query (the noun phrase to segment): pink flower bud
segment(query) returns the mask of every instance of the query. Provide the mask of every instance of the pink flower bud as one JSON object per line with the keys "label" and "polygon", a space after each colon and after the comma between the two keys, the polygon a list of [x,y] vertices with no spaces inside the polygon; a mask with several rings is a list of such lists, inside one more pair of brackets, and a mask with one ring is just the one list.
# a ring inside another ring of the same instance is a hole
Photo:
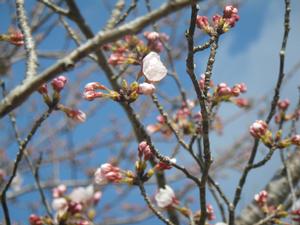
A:
{"label": "pink flower bud", "polygon": [[[172,168],[172,165],[168,163],[164,162],[158,162],[160,163],[156,164],[155,168],[158,170],[167,170]],[[173,159],[169,159],[170,163],[176,163],[176,158],[171,158]]]}
{"label": "pink flower bud", "polygon": [[157,122],[161,124],[164,124],[165,122],[165,120],[163,116],[162,115],[158,115],[156,118]]}
{"label": "pink flower bud", "polygon": [[103,97],[103,93],[102,92],[88,91],[84,91],[83,96],[84,99],[90,101],[94,100],[94,99]]}
{"label": "pink flower bud", "polygon": [[295,145],[300,146],[300,135],[298,134],[291,137],[291,143]]}
{"label": "pink flower bud", "polygon": [[38,88],[38,92],[41,94],[48,94],[47,84],[45,82],[43,85]]}
{"label": "pink flower bud", "polygon": [[153,82],[158,82],[164,78],[167,74],[167,70],[165,66],[163,64],[160,59],[160,56],[155,52],[151,52],[145,56],[143,60],[143,66],[142,71],[147,80],[152,83]]}
{"label": "pink flower bud", "polygon": [[283,100],[279,100],[277,104],[278,108],[283,111],[286,111],[290,104],[290,101],[287,99]]}
{"label": "pink flower bud", "polygon": [[86,83],[84,90],[85,91],[93,91],[98,89],[105,90],[106,88],[106,87],[98,82],[91,82],[87,84]]}
{"label": "pink flower bud", "polygon": [[238,13],[238,9],[231,5],[227,5],[229,6],[225,6],[223,13],[223,17],[226,18],[231,18],[233,14],[237,14]]}
{"label": "pink flower bud", "polygon": [[153,156],[153,154],[150,147],[147,143],[148,142],[142,141],[139,145],[138,150],[138,154],[141,159],[144,155],[144,159],[145,161],[151,159]]}
{"label": "pink flower bud", "polygon": [[212,206],[213,205],[207,204],[206,207],[207,219],[210,220],[214,220],[215,218],[214,210]]}
{"label": "pink flower bud", "polygon": [[64,87],[67,81],[67,78],[64,76],[61,76],[54,78],[51,83],[54,90],[58,92],[60,92]]}
{"label": "pink flower bud", "polygon": [[235,100],[235,104],[240,107],[249,107],[250,105],[250,103],[248,99],[242,98],[238,98],[236,99]]}
{"label": "pink flower bud", "polygon": [[231,90],[231,94],[236,97],[239,96],[239,95],[241,92],[239,87],[238,86],[234,86]]}
{"label": "pink flower bud", "polygon": [[217,14],[212,17],[214,27],[219,27],[220,23],[221,25],[222,20],[222,16],[221,16]]}
{"label": "pink flower bud", "polygon": [[196,19],[196,23],[197,27],[203,30],[206,30],[209,26],[208,18],[205,16],[200,16],[198,15]]}
{"label": "pink flower bud", "polygon": [[43,225],[42,219],[38,216],[34,214],[31,214],[29,218],[30,225]]}
{"label": "pink flower bud", "polygon": [[253,137],[258,138],[260,138],[266,134],[268,126],[265,121],[259,120],[257,120],[257,121],[253,123],[250,127],[250,133]]}
{"label": "pink flower bud", "polygon": [[144,36],[145,36],[147,40],[148,38],[148,41],[155,41],[160,37],[159,33],[155,32],[144,32]]}
{"label": "pink flower bud", "polygon": [[151,95],[155,92],[155,88],[156,89],[154,85],[149,83],[144,82],[144,83],[139,84],[138,89],[138,93],[141,94],[147,95]]}
{"label": "pink flower bud", "polygon": [[63,196],[67,189],[65,185],[63,184],[59,185],[58,187],[54,188],[53,187],[52,194],[53,198],[58,198]]}
{"label": "pink flower bud", "polygon": [[86,114],[80,110],[76,109],[70,109],[66,111],[66,115],[70,118],[77,122],[85,122],[86,118]]}
{"label": "pink flower bud", "polygon": [[151,124],[153,125],[148,125],[146,128],[147,132],[150,134],[157,132],[161,129],[161,125],[159,124]]}
{"label": "pink flower bud", "polygon": [[108,61],[109,64],[113,66],[114,66],[124,63],[125,59],[124,55],[121,53],[115,52],[117,53],[112,53],[109,58]]}
{"label": "pink flower bud", "polygon": [[241,83],[236,85],[239,87],[241,93],[245,93],[247,91],[247,87],[245,83]]}
{"label": "pink flower bud", "polygon": [[120,168],[114,166],[108,163],[104,163],[106,164],[102,164],[100,168],[97,169],[94,175],[95,177],[95,183],[99,184],[103,184],[108,182],[112,182],[116,183],[122,180],[122,176]]}
{"label": "pink flower bud", "polygon": [[259,204],[261,206],[262,206],[266,203],[268,198],[268,194],[267,191],[264,190],[260,192],[254,196],[254,199],[258,205]]}
{"label": "pink flower bud", "polygon": [[216,91],[218,96],[226,96],[231,95],[231,88],[226,85],[228,84],[224,83],[220,83],[217,87],[217,91]]}
{"label": "pink flower bud", "polygon": [[24,35],[19,31],[14,31],[9,34],[9,39],[8,41],[12,44],[19,46],[24,45]]}

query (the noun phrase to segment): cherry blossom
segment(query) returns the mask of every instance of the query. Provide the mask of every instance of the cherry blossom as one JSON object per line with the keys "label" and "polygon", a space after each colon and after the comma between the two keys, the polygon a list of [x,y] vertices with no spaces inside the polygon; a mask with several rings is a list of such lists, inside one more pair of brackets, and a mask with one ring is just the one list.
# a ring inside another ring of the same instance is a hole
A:
{"label": "cherry blossom", "polygon": [[172,204],[176,202],[176,199],[175,194],[173,190],[170,186],[166,185],[165,186],[164,188],[160,188],[158,192],[156,193],[155,198],[157,205],[161,208],[165,208],[172,205]]}
{"label": "cherry blossom", "polygon": [[163,64],[160,59],[160,56],[155,52],[151,52],[143,58],[143,66],[142,71],[144,75],[149,82],[158,82],[164,78],[167,74],[167,70],[165,66]]}
{"label": "cherry blossom", "polygon": [[145,82],[140,84],[139,83],[138,89],[138,93],[141,94],[147,95],[151,95],[155,92],[155,88],[156,89],[154,85],[150,83]]}

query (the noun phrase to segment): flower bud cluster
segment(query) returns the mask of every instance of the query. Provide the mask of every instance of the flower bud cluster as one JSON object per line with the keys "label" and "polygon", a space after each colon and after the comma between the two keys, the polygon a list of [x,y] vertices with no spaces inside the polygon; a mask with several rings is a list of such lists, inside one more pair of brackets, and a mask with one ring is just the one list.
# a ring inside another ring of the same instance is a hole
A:
{"label": "flower bud cluster", "polygon": [[[208,93],[208,102],[211,102],[214,106],[218,104],[223,101],[228,102],[228,101],[233,103],[240,107],[246,107],[244,108],[250,107],[250,101],[244,98],[239,98],[239,96],[247,91],[247,87],[245,83],[240,83],[236,84],[232,87],[230,87],[225,83],[221,83],[216,86],[214,86],[214,84],[212,80],[210,80],[210,82],[209,87],[213,89],[213,93],[212,94]],[[205,76],[203,73],[200,77],[199,82],[199,86],[201,90],[204,90],[205,84]]]}
{"label": "flower bud cluster", "polygon": [[46,217],[38,216],[33,214],[29,217],[29,221],[31,225],[57,224],[76,225],[91,225],[95,215],[94,208],[99,201],[102,195],[101,191],[95,191],[92,185],[85,187],[81,187],[75,188],[70,194],[66,194],[67,189],[65,185],[62,184],[52,190],[52,194],[53,198],[52,203],[52,207],[55,212],[55,216],[53,219],[49,217],[45,216]]}
{"label": "flower bud cluster", "polygon": [[198,15],[196,19],[196,24],[198,28],[209,35],[220,34],[222,34],[230,30],[230,28],[234,27],[237,21],[239,20],[238,9],[231,5],[225,6],[225,7],[223,11],[223,16],[216,14],[212,17],[212,22],[209,21],[208,17],[204,16],[200,16]]}
{"label": "flower bud cluster", "polygon": [[[147,95],[151,95],[155,92],[155,88],[154,83],[161,81],[167,74],[167,70],[161,61],[159,55],[155,52],[151,52],[145,56],[143,60],[142,69],[142,73],[145,77],[146,82],[139,83],[136,81],[132,82],[129,86],[126,80],[123,80],[121,84],[121,89],[117,91],[112,90],[103,85],[98,82],[93,82],[86,84],[85,89],[84,87],[83,97],[87,100],[91,101],[97,98],[109,98],[115,101],[120,102],[125,102],[130,103],[136,101],[140,94]],[[106,92],[101,92],[103,90]]]}
{"label": "flower bud cluster", "polygon": [[55,78],[51,81],[51,85],[53,90],[52,96],[49,96],[47,83],[45,83],[39,87],[37,91],[42,95],[45,103],[47,104],[49,108],[53,108],[55,110],[64,112],[66,116],[70,118],[76,122],[84,122],[86,119],[86,114],[80,110],[71,108],[59,103],[61,98],[61,92],[64,88],[67,82],[67,78],[62,75]]}
{"label": "flower bud cluster", "polygon": [[299,113],[300,111],[296,110],[295,112],[287,114],[287,110],[290,104],[290,100],[288,99],[283,99],[285,100],[280,100],[277,102],[277,106],[278,112],[275,116],[275,122],[279,124],[288,121],[293,120],[295,119],[296,121],[299,117]]}
{"label": "flower bud cluster", "polygon": [[164,33],[160,33],[152,31],[153,32],[144,32],[144,35],[147,40],[148,41],[147,46],[150,50],[158,53],[162,51],[164,47],[163,48],[163,43],[168,41],[169,40],[169,36]]}
{"label": "flower bud cluster", "polygon": [[152,51],[158,53],[163,50],[163,42],[168,41],[169,37],[163,33],[158,33],[153,31],[151,32],[144,32],[144,36],[147,40],[147,44],[146,44],[136,36],[132,35],[126,35],[123,40],[118,41],[110,45],[103,46],[104,50],[112,52],[108,60],[108,63],[113,66],[122,65],[126,65],[130,64],[135,65],[140,65],[142,61],[143,57]]}
{"label": "flower bud cluster", "polygon": [[139,144],[138,149],[138,156],[139,158],[144,160],[145,161],[152,159],[153,157],[154,156],[152,151],[150,147],[147,143],[146,141],[143,141]]}
{"label": "flower bud cluster", "polygon": [[277,131],[273,138],[273,136],[272,132],[268,129],[268,126],[265,121],[259,120],[258,120],[251,125],[249,130],[251,135],[255,138],[259,139],[268,147],[273,148],[277,148],[282,149],[288,147],[292,145],[300,146],[300,135],[298,134],[282,139],[282,132],[281,130]]}
{"label": "flower bud cluster", "polygon": [[263,190],[257,194],[255,194],[254,199],[256,203],[260,208],[265,215],[266,213],[266,216],[271,215],[272,215],[270,222],[273,224],[282,224],[281,219],[287,217],[288,215],[289,214],[285,211],[283,206],[281,205],[276,206],[274,205],[270,205],[268,202],[268,195],[269,195],[267,191]]}
{"label": "flower bud cluster", "polygon": [[215,215],[214,210],[211,204],[207,204],[206,207],[207,219],[210,220],[214,220],[216,218]]}
{"label": "flower bud cluster", "polygon": [[255,194],[254,199],[257,204],[261,207],[262,207],[267,203],[268,197],[268,192],[264,190],[262,191],[257,194]]}
{"label": "flower bud cluster", "polygon": [[247,90],[246,84],[242,83],[234,85],[231,89],[226,83],[221,83],[219,84],[218,84],[215,90],[213,95],[214,99],[214,101],[225,101],[231,98],[232,97],[238,97],[241,93],[245,93]]}
{"label": "flower bud cluster", "polygon": [[[195,106],[194,102],[190,100],[187,100],[187,103],[182,103],[182,106],[178,109],[175,112],[172,116],[173,117],[168,119],[174,129],[180,132],[185,135],[189,135],[197,133],[201,133],[201,125],[202,117],[201,112],[197,111],[196,113],[193,113],[192,110]],[[151,124],[146,127],[147,132],[150,134],[154,133],[159,132],[166,138],[170,138],[172,134],[172,131],[169,126],[166,122],[163,116],[159,115],[156,119],[158,121],[154,124]]]}
{"label": "flower bud cluster", "polygon": [[8,34],[0,34],[0,41],[4,41],[9,42],[9,43],[17,46],[21,46],[24,45],[24,36],[19,30],[11,29],[10,30]]}
{"label": "flower bud cluster", "polygon": [[102,164],[99,168],[98,167],[94,174],[94,180],[96,184],[102,185],[108,183],[122,183],[133,184],[135,179],[135,176],[133,172],[131,171],[125,171],[116,166],[113,165],[109,163],[104,163],[106,164]]}

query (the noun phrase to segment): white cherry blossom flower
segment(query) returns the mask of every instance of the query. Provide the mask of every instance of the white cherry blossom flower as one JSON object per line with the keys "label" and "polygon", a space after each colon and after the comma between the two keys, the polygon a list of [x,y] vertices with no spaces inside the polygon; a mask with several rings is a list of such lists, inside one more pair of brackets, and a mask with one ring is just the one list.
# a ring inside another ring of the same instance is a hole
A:
{"label": "white cherry blossom flower", "polygon": [[79,203],[85,203],[92,199],[93,199],[94,191],[94,189],[92,185],[85,187],[80,187],[75,189],[71,192],[69,196],[72,201]]}
{"label": "white cherry blossom flower", "polygon": [[143,67],[142,72],[149,82],[158,82],[164,78],[167,74],[167,70],[166,68],[163,64],[160,59],[160,56],[155,52],[151,52],[145,56],[143,60]]}
{"label": "white cherry blossom flower", "polygon": [[176,199],[175,194],[173,190],[170,186],[166,185],[165,184],[165,188],[160,188],[158,192],[156,193],[155,198],[156,201],[158,206],[162,208],[164,208],[170,206],[174,201]]}

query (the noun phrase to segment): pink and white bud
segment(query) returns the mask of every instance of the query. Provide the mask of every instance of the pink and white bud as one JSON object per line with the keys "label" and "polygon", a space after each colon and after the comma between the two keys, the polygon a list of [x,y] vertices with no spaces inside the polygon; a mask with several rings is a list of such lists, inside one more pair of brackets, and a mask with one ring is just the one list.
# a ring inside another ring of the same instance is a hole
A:
{"label": "pink and white bud", "polygon": [[29,218],[29,221],[30,225],[43,225],[43,223],[42,219],[38,216],[34,214],[31,214]]}
{"label": "pink and white bud", "polygon": [[209,19],[205,16],[200,16],[198,15],[196,19],[196,24],[198,28],[205,30],[210,26],[208,20]]}
{"label": "pink and white bud", "polygon": [[108,63],[113,66],[114,66],[124,63],[125,59],[124,55],[122,53],[114,52],[116,53],[112,53],[109,58],[108,61]]}
{"label": "pink and white bud", "polygon": [[93,91],[98,89],[103,90],[107,89],[106,88],[106,87],[98,82],[89,82],[91,83],[87,83],[85,86],[84,90],[85,92],[88,91]]}
{"label": "pink and white bud", "polygon": [[237,14],[238,13],[238,9],[231,5],[227,5],[229,6],[225,6],[223,13],[223,17],[226,18],[231,18],[233,14]]}
{"label": "pink and white bud", "polygon": [[206,207],[207,219],[210,220],[214,220],[215,218],[214,210],[211,204],[207,204]]}
{"label": "pink and white bud", "polygon": [[9,34],[9,38],[8,41],[12,44],[19,46],[25,45],[24,44],[24,35],[19,31],[13,31]]}
{"label": "pink and white bud", "polygon": [[295,145],[300,146],[300,135],[298,134],[291,137],[291,143]]}
{"label": "pink and white bud", "polygon": [[250,127],[250,133],[253,137],[258,138],[260,138],[265,135],[268,129],[268,126],[265,121],[259,120],[257,120],[257,121],[253,123]]}
{"label": "pink and white bud", "polygon": [[120,168],[114,166],[108,163],[104,163],[106,164],[102,164],[96,171],[94,175],[95,177],[95,183],[98,184],[104,184],[108,182],[112,182],[117,183],[121,181],[122,177],[121,171]]}
{"label": "pink and white bud", "polygon": [[82,220],[77,223],[75,224],[78,225],[90,225],[92,224],[88,221],[86,220]]}
{"label": "pink and white bud", "polygon": [[241,92],[239,87],[236,85],[231,89],[231,94],[236,97],[240,95]]}
{"label": "pink and white bud", "polygon": [[154,32],[144,32],[144,36],[145,36],[147,40],[148,38],[148,41],[157,41],[155,40],[159,39],[160,35],[159,33],[152,31]]}
{"label": "pink and white bud", "polygon": [[264,190],[260,192],[254,196],[254,199],[258,205],[259,204],[261,206],[262,206],[267,202],[268,196],[268,192]]}
{"label": "pink and white bud", "polygon": [[217,91],[216,91],[218,96],[226,96],[231,95],[232,90],[230,89],[232,88],[228,87],[226,83],[220,83],[217,87]]}
{"label": "pink and white bud", "polygon": [[63,196],[67,189],[67,187],[63,184],[61,184],[55,188],[53,188],[52,193],[53,198],[58,198]]}
{"label": "pink and white bud", "polygon": [[247,91],[247,87],[245,83],[242,83],[235,85],[238,86],[240,90],[241,93],[245,93]]}
{"label": "pink and white bud", "polygon": [[143,141],[139,144],[138,149],[138,154],[141,159],[144,155],[144,159],[145,161],[151,159],[153,156],[153,154],[149,145],[148,145],[146,141]]}
{"label": "pink and white bud", "polygon": [[88,91],[84,91],[83,96],[84,99],[90,101],[94,100],[94,99],[103,97],[103,93],[102,92]]}
{"label": "pink and white bud", "polygon": [[76,109],[70,109],[66,111],[66,115],[70,118],[77,122],[85,122],[86,118],[86,114],[80,110]]}
{"label": "pink and white bud", "polygon": [[138,93],[141,94],[147,95],[151,95],[155,92],[155,88],[156,89],[154,85],[150,83],[145,82],[140,84],[139,83],[138,89]]}
{"label": "pink and white bud", "polygon": [[160,162],[157,164],[156,164],[155,168],[158,170],[167,170],[172,168],[171,162],[172,163],[176,163],[176,158],[171,158],[170,160],[169,158],[170,164],[165,162]]}
{"label": "pink and white bud", "polygon": [[161,125],[159,124],[151,124],[150,126],[149,124],[146,128],[147,132],[150,134],[152,134],[159,131],[161,129]]}
{"label": "pink and white bud", "polygon": [[213,16],[212,19],[214,27],[217,27],[215,28],[219,27],[220,24],[221,26],[222,20],[222,16],[221,16],[218,14],[217,14]]}
{"label": "pink and white bud", "polygon": [[160,59],[160,56],[155,52],[151,52],[145,56],[143,60],[143,66],[142,71],[144,75],[149,82],[158,82],[164,78],[167,74],[167,70],[165,66],[163,64]]}
{"label": "pink and white bud", "polygon": [[283,100],[279,100],[277,104],[278,108],[283,111],[286,111],[290,104],[290,101],[287,99]]}
{"label": "pink and white bud", "polygon": [[242,98],[238,98],[236,99],[235,100],[235,104],[240,107],[246,107],[250,106],[250,103],[248,99]]}
{"label": "pink and white bud", "polygon": [[164,188],[160,188],[158,192],[156,193],[155,198],[157,204],[160,208],[164,208],[172,206],[172,204],[177,203],[177,202],[174,191],[173,190],[170,186],[166,185],[165,186]]}
{"label": "pink and white bud", "polygon": [[64,87],[67,81],[67,78],[64,76],[61,76],[54,78],[51,83],[54,90],[58,92],[60,92]]}

